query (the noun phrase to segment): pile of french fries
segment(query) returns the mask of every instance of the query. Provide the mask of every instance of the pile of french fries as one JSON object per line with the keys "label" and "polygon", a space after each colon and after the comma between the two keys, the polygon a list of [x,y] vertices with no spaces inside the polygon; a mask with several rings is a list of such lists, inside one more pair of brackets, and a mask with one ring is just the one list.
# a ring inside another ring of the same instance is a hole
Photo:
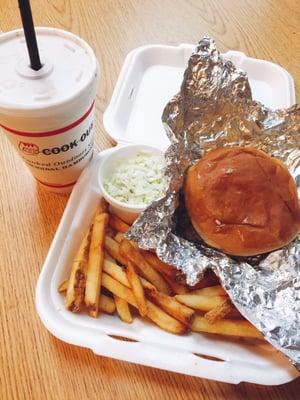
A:
{"label": "pile of french fries", "polygon": [[65,293],[65,308],[73,312],[87,312],[91,317],[96,318],[103,312],[109,314],[117,313],[121,320],[127,323],[131,323],[137,314],[143,318],[147,318],[164,330],[176,334],[184,334],[190,331],[244,337],[263,338],[257,329],[244,319],[231,302],[227,294],[219,284],[217,277],[211,272],[194,287],[187,286],[183,275],[175,268],[162,262],[155,254],[149,251],[140,250],[134,243],[125,239],[124,235],[130,227],[115,215],[109,213],[107,203],[101,199],[93,220],[79,248],[71,268],[69,279],[61,283],[58,289],[59,293]]}

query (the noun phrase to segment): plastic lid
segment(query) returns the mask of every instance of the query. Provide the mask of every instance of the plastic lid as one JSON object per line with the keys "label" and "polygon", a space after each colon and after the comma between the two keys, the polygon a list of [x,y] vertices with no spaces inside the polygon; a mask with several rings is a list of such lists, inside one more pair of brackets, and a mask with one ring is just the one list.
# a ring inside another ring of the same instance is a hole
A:
{"label": "plastic lid", "polygon": [[13,31],[0,35],[0,109],[27,111],[60,105],[71,100],[87,87],[95,77],[97,70],[97,61],[93,51],[86,42],[69,32],[51,28],[36,28],[37,38],[41,61],[44,67],[38,71],[32,70],[29,65],[29,59],[24,36],[22,29]]}

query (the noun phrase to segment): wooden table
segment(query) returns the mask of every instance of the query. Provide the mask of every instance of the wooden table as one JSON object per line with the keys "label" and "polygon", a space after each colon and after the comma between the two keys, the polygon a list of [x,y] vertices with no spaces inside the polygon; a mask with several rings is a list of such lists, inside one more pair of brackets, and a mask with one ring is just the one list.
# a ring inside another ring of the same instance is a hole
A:
{"label": "wooden table", "polygon": [[[0,398],[4,400],[27,399],[123,399],[295,399],[300,397],[300,380],[277,387],[266,387],[243,383],[237,386],[199,379],[135,365],[94,355],[91,351],[66,344],[54,338],[43,326],[36,313],[34,301],[36,281],[68,199],[64,197],[48,193],[39,188],[2,133],[0,139],[1,235],[0,251],[1,291],[0,295],[1,315],[0,348]],[[176,44],[181,42],[195,43],[206,33],[216,39],[219,47],[223,52],[229,49],[240,50],[253,57],[271,60],[283,66],[294,76],[299,101],[300,79],[300,31],[299,27],[300,9],[298,0],[212,0],[208,1],[186,0],[72,0],[32,0],[32,7],[36,25],[53,26],[72,31],[87,40],[95,50],[101,65],[101,83],[96,100],[96,149],[101,150],[112,144],[102,126],[102,115],[109,101],[122,64],[127,53],[138,46],[150,43]],[[16,1],[0,0],[0,30],[5,31],[21,26]]]}

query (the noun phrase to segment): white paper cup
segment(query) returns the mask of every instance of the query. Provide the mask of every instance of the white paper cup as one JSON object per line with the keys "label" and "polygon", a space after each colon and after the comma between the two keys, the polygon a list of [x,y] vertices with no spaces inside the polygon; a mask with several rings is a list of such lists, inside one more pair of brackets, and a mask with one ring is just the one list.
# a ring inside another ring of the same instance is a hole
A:
{"label": "white paper cup", "polygon": [[5,33],[0,35],[0,125],[7,136],[32,173],[37,182],[47,189],[59,193],[70,192],[82,171],[92,158],[93,152],[93,136],[94,104],[99,74],[98,64],[94,52],[88,44],[72,33],[52,28],[36,28],[37,38],[41,61],[43,66],[39,71],[35,71],[30,68],[23,30],[17,30]]}

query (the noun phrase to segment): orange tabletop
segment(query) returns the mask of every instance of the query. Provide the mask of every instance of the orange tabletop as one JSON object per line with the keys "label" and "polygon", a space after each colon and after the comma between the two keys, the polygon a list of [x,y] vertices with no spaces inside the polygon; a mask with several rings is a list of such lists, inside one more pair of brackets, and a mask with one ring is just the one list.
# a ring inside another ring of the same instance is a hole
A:
{"label": "orange tabletop", "polygon": [[[285,385],[269,387],[245,383],[230,385],[136,365],[95,355],[89,350],[69,345],[53,337],[42,324],[36,312],[34,300],[36,283],[50,245],[68,200],[67,196],[51,194],[40,188],[4,136],[0,134],[1,235],[0,250],[1,289],[0,300],[1,313],[0,338],[0,398],[4,400],[27,399],[115,399],[206,399],[297,399],[300,395],[300,379]],[[221,51],[232,49],[241,51],[252,57],[270,60],[285,67],[294,77],[298,101],[300,92],[300,9],[298,0],[206,0],[53,0],[32,0],[33,15],[37,26],[51,26],[68,30],[84,38],[94,49],[101,65],[101,81],[96,100],[96,131],[95,148],[99,151],[113,144],[103,128],[102,119],[103,113],[108,104],[121,67],[128,52],[139,46],[152,43],[172,44],[185,43],[196,43],[205,33],[215,38]],[[7,31],[21,26],[17,1],[0,0],[0,30]]]}

